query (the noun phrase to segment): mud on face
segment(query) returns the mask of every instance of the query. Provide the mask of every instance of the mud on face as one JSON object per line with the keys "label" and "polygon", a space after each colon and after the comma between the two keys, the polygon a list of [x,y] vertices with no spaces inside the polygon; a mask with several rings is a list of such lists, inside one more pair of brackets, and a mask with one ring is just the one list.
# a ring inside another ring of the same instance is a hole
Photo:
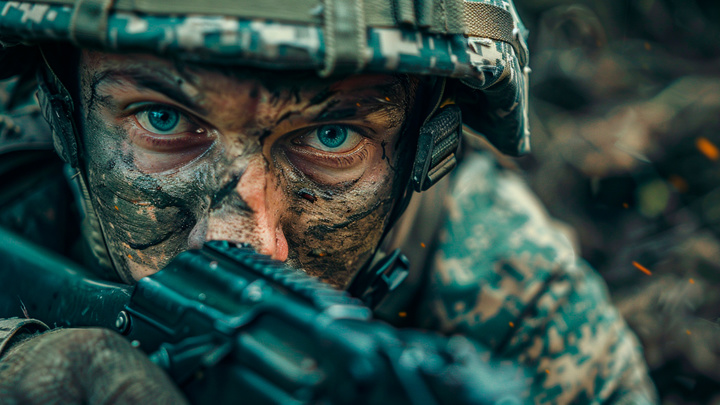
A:
{"label": "mud on face", "polygon": [[258,251],[284,261],[337,286],[344,286],[371,255],[378,243],[391,210],[398,196],[397,168],[404,155],[398,145],[413,91],[408,79],[389,75],[355,76],[339,80],[323,80],[307,75],[207,68],[195,65],[181,65],[150,56],[114,55],[85,51],[81,57],[80,82],[84,158],[93,207],[97,211],[112,259],[122,278],[129,283],[162,268],[177,254],[189,248],[199,248],[205,240],[221,239],[251,244]]}

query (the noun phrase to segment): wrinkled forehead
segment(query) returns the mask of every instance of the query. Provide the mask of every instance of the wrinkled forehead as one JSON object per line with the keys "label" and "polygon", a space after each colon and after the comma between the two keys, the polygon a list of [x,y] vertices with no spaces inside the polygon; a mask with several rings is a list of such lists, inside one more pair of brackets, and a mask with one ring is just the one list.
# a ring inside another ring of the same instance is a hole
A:
{"label": "wrinkled forehead", "polygon": [[407,75],[399,74],[371,74],[355,75],[337,78],[319,78],[314,71],[284,71],[234,66],[225,66],[183,62],[146,54],[114,54],[87,50],[83,50],[80,59],[80,74],[85,84],[112,83],[121,80],[133,82],[142,86],[150,82],[163,82],[177,87],[190,97],[199,97],[205,94],[226,94],[238,91],[253,93],[261,89],[271,93],[291,93],[298,98],[315,98],[320,99],[339,94],[360,94],[374,93],[375,97],[391,99],[400,104],[410,93],[410,83],[414,81]]}

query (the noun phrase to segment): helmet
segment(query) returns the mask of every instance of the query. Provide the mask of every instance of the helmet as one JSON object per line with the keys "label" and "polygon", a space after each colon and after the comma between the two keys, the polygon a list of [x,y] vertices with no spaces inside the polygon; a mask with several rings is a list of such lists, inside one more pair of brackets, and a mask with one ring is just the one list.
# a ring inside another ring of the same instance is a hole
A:
{"label": "helmet", "polygon": [[[519,155],[529,151],[529,134],[527,121],[528,55],[525,30],[511,0],[282,0],[248,1],[175,0],[171,2],[146,0],[35,0],[31,1],[0,1],[0,78],[16,74],[33,61],[42,61],[43,53],[36,50],[57,42],[112,52],[145,52],[181,60],[256,67],[277,70],[314,70],[321,76],[357,73],[400,73],[426,76],[433,83],[426,108],[417,126],[417,151],[410,171],[408,192],[391,217],[390,224],[400,215],[413,191],[424,191],[456,166],[455,156],[463,128],[482,134],[500,151],[512,155]],[[45,116],[53,130],[54,145],[61,157],[72,166],[79,167],[76,125],[73,121],[73,99],[45,59],[39,74],[39,100]]]}
{"label": "helmet", "polygon": [[485,137],[502,152],[518,156],[529,150],[527,118],[528,56],[525,40],[525,31],[511,0],[355,0],[229,1],[175,0],[171,2],[140,0],[38,0],[25,2],[0,1],[0,43],[5,74],[28,67],[18,62],[16,46],[60,41],[111,52],[143,51],[188,60],[199,60],[223,64],[246,65],[270,69],[310,69],[322,76],[364,72],[398,72],[447,78],[459,85],[445,86],[455,90],[455,103],[463,110],[465,124]]}

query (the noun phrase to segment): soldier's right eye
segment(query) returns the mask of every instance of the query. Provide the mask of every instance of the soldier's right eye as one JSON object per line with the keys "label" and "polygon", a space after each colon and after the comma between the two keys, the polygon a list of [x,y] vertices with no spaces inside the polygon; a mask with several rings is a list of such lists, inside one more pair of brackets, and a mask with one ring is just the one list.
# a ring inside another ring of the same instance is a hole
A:
{"label": "soldier's right eye", "polygon": [[[143,111],[142,118],[151,126],[159,132],[165,132],[172,131],[180,121],[180,114],[173,109],[160,107],[161,108],[154,108],[149,110]],[[140,115],[137,117],[140,119]]]}
{"label": "soldier's right eye", "polygon": [[151,104],[136,112],[135,116],[140,126],[144,129],[156,135],[173,135],[187,133],[203,134],[206,130],[201,126],[196,124],[183,113],[172,107],[159,104]]}
{"label": "soldier's right eye", "polygon": [[141,170],[155,173],[177,168],[186,164],[202,154],[210,148],[216,139],[215,132],[211,127],[178,108],[165,104],[150,102],[143,102],[128,106],[127,116],[129,120],[126,128],[130,143],[135,146],[136,156],[135,162]]}

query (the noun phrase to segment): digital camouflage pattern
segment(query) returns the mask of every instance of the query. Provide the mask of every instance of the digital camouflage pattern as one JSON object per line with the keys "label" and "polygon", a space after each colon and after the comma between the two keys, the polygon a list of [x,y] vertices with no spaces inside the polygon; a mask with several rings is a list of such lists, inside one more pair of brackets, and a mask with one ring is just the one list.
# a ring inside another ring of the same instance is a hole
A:
{"label": "digital camouflage pattern", "polygon": [[[322,69],[325,56],[326,42],[322,27],[220,16],[166,16],[140,15],[124,12],[110,14],[108,21],[108,41],[103,49],[107,51],[129,51],[144,52],[160,55],[177,55],[184,59],[236,65],[251,65],[274,69]],[[472,77],[474,87],[483,89],[491,86],[503,78],[505,70],[511,68],[515,56],[510,44],[500,41],[452,35],[422,33],[412,29],[369,27],[367,48],[364,52],[362,70],[381,72],[393,71],[450,77]],[[0,1],[0,26],[3,44],[12,44],[14,35],[20,43],[45,42],[49,40],[71,42],[70,28],[73,9],[67,6],[21,2]],[[499,6],[509,8],[509,2],[489,1]]]}
{"label": "digital camouflage pattern", "polygon": [[[504,152],[517,155],[529,151],[529,132],[526,126],[527,73],[527,54],[521,34],[524,28],[516,17],[516,37],[520,44],[521,60],[510,43],[491,39],[454,34],[448,35],[427,32],[409,27],[367,27],[367,46],[359,50],[359,72],[395,72],[456,78],[460,79],[472,90],[492,89],[489,108],[473,117],[470,124]],[[110,52],[144,52],[190,60],[233,65],[246,65],[270,69],[323,70],[327,55],[327,40],[322,26],[222,16],[190,15],[142,15],[118,11],[108,15],[106,39],[101,48]],[[74,8],[62,5],[0,1],[0,43],[9,49],[14,45],[53,41],[72,42],[71,25]],[[510,2],[502,0],[482,0],[484,2],[516,14]]]}
{"label": "digital camouflage pattern", "polygon": [[433,260],[434,266],[419,308],[414,316],[423,327],[466,335],[486,345],[503,358],[517,360],[534,370],[532,389],[527,395],[537,404],[580,403],[586,404],[617,403],[642,404],[655,402],[655,392],[648,376],[638,341],[610,302],[604,283],[598,275],[575,256],[569,240],[552,225],[546,214],[519,176],[496,165],[491,158],[473,153],[461,164],[446,202],[448,218],[439,235]]}

